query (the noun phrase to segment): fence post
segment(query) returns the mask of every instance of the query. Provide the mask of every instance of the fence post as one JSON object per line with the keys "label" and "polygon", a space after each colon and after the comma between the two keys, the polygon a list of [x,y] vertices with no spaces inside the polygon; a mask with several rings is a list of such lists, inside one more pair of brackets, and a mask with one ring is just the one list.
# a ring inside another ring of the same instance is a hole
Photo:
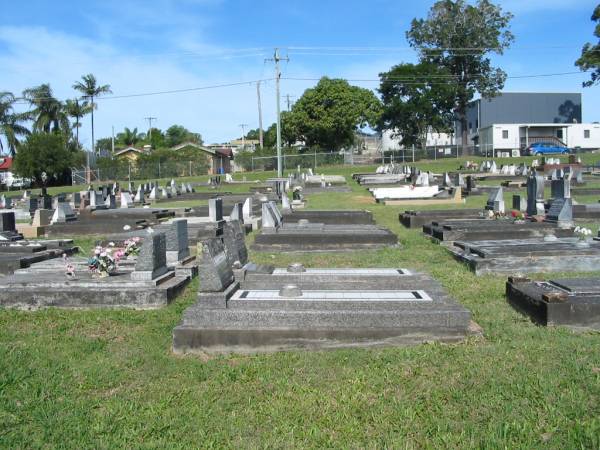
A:
{"label": "fence post", "polygon": [[192,162],[190,159],[189,164],[189,175],[191,178],[192,174]]}
{"label": "fence post", "polygon": [[253,173],[254,169],[254,157],[251,157],[251,170]]}
{"label": "fence post", "polygon": [[314,155],[314,166],[316,170],[317,164],[317,155],[315,150]]}

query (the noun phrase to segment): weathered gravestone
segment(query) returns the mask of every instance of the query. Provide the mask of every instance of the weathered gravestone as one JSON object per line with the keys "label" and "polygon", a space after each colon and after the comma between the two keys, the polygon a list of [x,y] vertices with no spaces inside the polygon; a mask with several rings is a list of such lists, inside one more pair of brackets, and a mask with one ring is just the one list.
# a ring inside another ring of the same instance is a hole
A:
{"label": "weathered gravestone", "polygon": [[561,228],[567,228],[573,226],[573,217],[572,198],[557,198],[552,201],[551,206],[546,216],[545,221],[555,223]]}
{"label": "weathered gravestone", "polygon": [[[199,292],[213,292],[217,293],[223,291],[234,282],[234,278],[232,269],[228,262],[223,242],[220,238],[212,238],[198,243],[197,260],[199,277],[200,279]],[[226,308],[225,299],[221,302],[217,305]]]}
{"label": "weathered gravestone", "polygon": [[234,220],[238,221],[241,223],[245,222],[244,221],[243,212],[243,207],[242,203],[238,202],[234,204],[232,210],[230,214],[230,220]]}
{"label": "weathered gravestone", "polygon": [[221,198],[213,198],[209,200],[209,217],[212,222],[221,222],[223,219],[223,206]]}
{"label": "weathered gravestone", "polygon": [[174,220],[166,231],[166,260],[168,264],[173,264],[183,260],[190,255],[188,243],[188,237],[187,220],[183,219]]}
{"label": "weathered gravestone", "polygon": [[131,274],[132,280],[141,281],[149,281],[154,280],[168,272],[166,261],[166,237],[164,233],[160,232],[155,232],[145,238],[141,247],[134,270]]}
{"label": "weathered gravestone", "polygon": [[545,213],[544,204],[544,176],[532,174],[527,179],[527,209],[526,211],[529,216],[543,215]]}

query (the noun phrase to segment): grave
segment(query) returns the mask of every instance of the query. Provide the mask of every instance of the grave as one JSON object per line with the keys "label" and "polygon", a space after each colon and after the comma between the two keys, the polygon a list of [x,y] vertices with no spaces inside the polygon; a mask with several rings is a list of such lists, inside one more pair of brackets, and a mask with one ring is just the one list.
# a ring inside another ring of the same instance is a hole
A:
{"label": "grave", "polygon": [[439,210],[423,210],[421,211],[409,210],[399,214],[399,220],[406,228],[420,228],[434,221],[443,221],[457,219],[478,219],[481,215],[481,209],[477,208],[478,209],[461,209]]}
{"label": "grave", "polygon": [[423,232],[430,237],[439,242],[447,244],[456,241],[506,240],[538,237],[542,238],[547,235],[551,234],[557,237],[573,237],[573,230],[569,228],[559,228],[555,223],[541,222],[527,222],[519,223],[507,218],[504,219],[486,219],[442,221],[432,221],[431,224],[423,226]]}
{"label": "grave", "polygon": [[283,211],[282,215],[284,223],[297,223],[302,220],[307,220],[310,222],[328,224],[326,225],[345,224],[375,224],[371,211],[365,210],[304,210],[300,211],[294,210],[290,212]]}
{"label": "grave", "polygon": [[0,241],[15,241],[22,240],[24,237],[17,232],[16,227],[15,213],[11,211],[2,211],[0,214]]}
{"label": "grave", "polygon": [[465,201],[462,197],[462,187],[456,187],[446,191],[441,191],[435,196],[431,198],[415,199],[400,199],[384,200],[383,203],[387,206],[406,206],[429,205],[463,204]]}
{"label": "grave", "polygon": [[274,202],[263,202],[262,207],[263,211],[261,232],[255,238],[253,249],[260,251],[289,251],[308,252],[331,251],[347,251],[373,249],[398,246],[398,239],[390,230],[374,225],[357,225],[353,224],[339,225],[329,225],[321,223],[314,223],[304,220],[289,224],[285,223]]}
{"label": "grave", "polygon": [[558,238],[554,236],[549,236],[538,238],[517,238],[510,240],[503,239],[499,240],[457,241],[449,249],[457,260],[467,264],[476,275],[489,274],[506,274],[513,275],[525,273],[558,272],[578,271],[585,272],[598,270],[600,266],[600,242],[582,243],[576,238]]}
{"label": "grave", "polygon": [[31,224],[21,223],[17,223],[16,226],[17,232],[23,235],[23,237],[27,239],[32,238],[37,238],[41,237],[45,235],[46,228],[51,222],[52,214],[52,210],[39,209],[34,212],[34,216]]}
{"label": "grave", "polygon": [[68,308],[101,308],[105,307],[151,309],[166,305],[182,291],[189,279],[186,275],[176,275],[174,271],[166,268],[166,259],[165,234],[157,233],[150,239],[145,240],[137,260],[134,271],[118,271],[106,277],[98,277],[89,272],[76,271],[73,277],[67,277],[64,272],[60,275],[55,271],[33,270],[0,278],[0,306],[28,309],[35,309],[50,306]]}
{"label": "grave", "polygon": [[506,296],[510,304],[518,310],[529,316],[534,322],[546,326],[566,326],[578,329],[589,329],[600,330],[600,278],[553,279],[548,281],[534,281],[526,278],[516,277],[509,277],[506,287]]}
{"label": "grave", "polygon": [[[240,283],[235,280],[221,240],[213,239],[199,244],[198,257],[201,282],[196,303],[185,311],[181,323],[173,330],[173,349],[175,353],[207,352],[212,353],[250,353],[297,349],[315,349],[404,345],[433,340],[456,341],[464,339],[468,333],[470,322],[470,312],[450,299],[439,283],[424,274],[416,274],[400,269],[317,269],[299,270],[298,264],[289,271],[268,269],[260,273],[245,272],[245,280]],[[373,283],[385,279],[384,286]]]}
{"label": "grave", "polygon": [[441,192],[440,191],[438,186],[406,186],[391,188],[371,188],[369,190],[377,202],[385,200],[414,199],[426,199],[433,198]]}

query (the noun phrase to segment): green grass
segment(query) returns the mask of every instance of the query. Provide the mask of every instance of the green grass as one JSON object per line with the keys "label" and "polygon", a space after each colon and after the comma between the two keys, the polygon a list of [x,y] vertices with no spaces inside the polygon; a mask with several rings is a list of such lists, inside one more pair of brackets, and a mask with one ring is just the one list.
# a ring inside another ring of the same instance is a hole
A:
{"label": "green grass", "polygon": [[[403,248],[341,254],[295,255],[251,252],[251,260],[281,266],[297,260],[313,267],[405,267],[426,271],[441,281],[455,299],[468,308],[484,331],[484,338],[471,338],[460,344],[429,344],[400,348],[314,352],[289,352],[252,356],[234,356],[207,358],[174,356],[170,351],[172,329],[180,321],[183,310],[194,301],[197,281],[191,284],[183,296],[169,306],[157,311],[68,311],[55,309],[33,312],[0,310],[0,448],[66,447],[75,448],[153,447],[157,448],[238,447],[551,448],[600,448],[600,333],[576,333],[565,328],[540,328],[509,307],[504,297],[505,276],[477,277],[451,258],[445,249],[424,239],[418,230],[406,230],[398,224],[398,213],[406,208],[371,204],[365,189],[352,183],[352,193],[311,195],[307,201],[310,208],[372,209],[378,223],[397,232]],[[94,243],[90,237],[76,239],[87,252]],[[482,206],[485,196],[472,197],[466,206]],[[326,171],[348,175],[357,168],[338,168]]]}

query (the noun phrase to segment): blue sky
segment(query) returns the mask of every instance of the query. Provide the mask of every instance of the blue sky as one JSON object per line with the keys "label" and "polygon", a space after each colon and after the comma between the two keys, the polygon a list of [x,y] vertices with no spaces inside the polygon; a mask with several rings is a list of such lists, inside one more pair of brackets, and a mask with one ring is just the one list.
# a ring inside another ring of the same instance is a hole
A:
{"label": "blue sky", "polygon": [[[0,22],[0,89],[20,93],[24,88],[49,82],[60,99],[76,96],[70,85],[83,74],[94,73],[100,82],[110,84],[115,97],[246,82],[241,85],[179,93],[100,100],[96,119],[96,137],[110,136],[112,125],[118,131],[124,127],[146,129],[145,116],[158,117],[156,126],[163,129],[176,122],[202,134],[207,142],[222,142],[241,135],[240,123],[255,129],[258,123],[255,80],[273,78],[273,64],[265,61],[277,45],[291,60],[282,64],[284,78],[304,78],[308,81],[282,80],[282,94],[290,94],[296,99],[322,75],[354,79],[353,84],[375,89],[378,73],[402,62],[414,62],[417,56],[408,46],[405,35],[413,17],[425,17],[433,1],[338,1],[146,0],[98,0],[50,2],[46,0],[22,0],[18,2],[3,1]],[[511,28],[517,39],[511,49],[493,61],[511,76],[570,72],[577,71],[573,64],[585,42],[593,41],[593,24],[590,17],[597,0],[507,0],[498,2],[515,15]],[[583,121],[600,121],[600,87],[582,89],[581,82],[588,77],[584,74],[537,78],[508,78],[505,91],[583,92]],[[275,120],[274,81],[262,83],[262,98],[265,127]],[[90,146],[90,130],[87,121],[81,131],[84,145]]]}

